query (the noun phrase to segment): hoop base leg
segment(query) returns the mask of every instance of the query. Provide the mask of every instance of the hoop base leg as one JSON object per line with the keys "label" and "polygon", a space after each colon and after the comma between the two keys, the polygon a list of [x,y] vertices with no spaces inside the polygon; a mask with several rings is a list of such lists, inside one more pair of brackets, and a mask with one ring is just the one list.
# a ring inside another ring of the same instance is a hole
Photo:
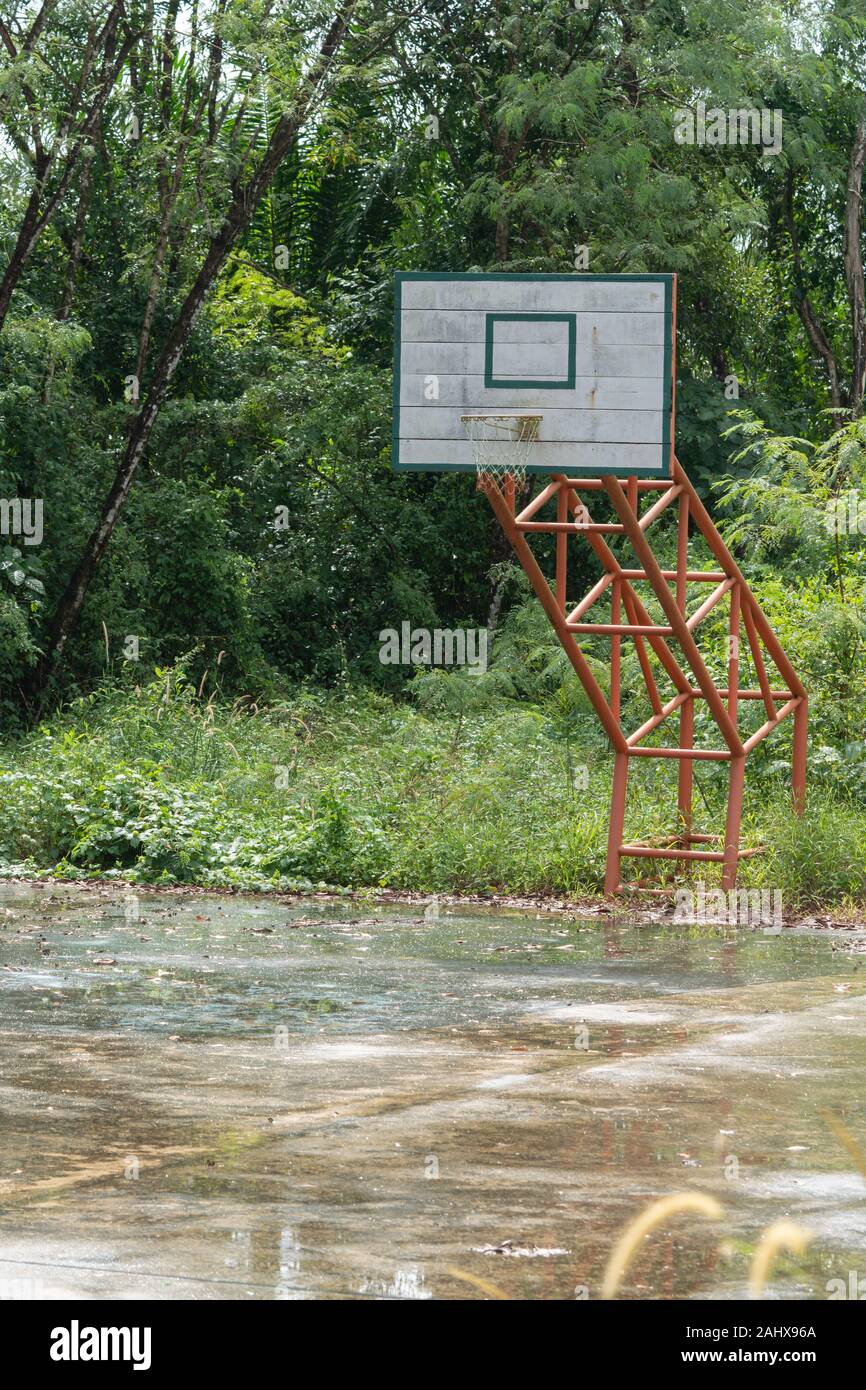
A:
{"label": "hoop base leg", "polygon": [[[692,830],[693,760],[683,756],[679,761],[678,780],[679,843],[687,848]],[[691,749],[693,745],[694,717],[694,698],[689,698],[683,705],[680,712],[680,746],[684,749]]]}
{"label": "hoop base leg", "polygon": [[726,891],[733,889],[736,883],[739,853],[739,843],[743,801],[745,769],[745,756],[731,761],[722,876],[722,888]]}
{"label": "hoop base leg", "polygon": [[607,896],[618,894],[622,889],[621,872],[621,857],[626,801],[628,766],[628,753],[616,753],[614,760],[614,771],[608,839],[607,858],[604,891]]}
{"label": "hoop base leg", "polygon": [[794,711],[792,783],[792,796],[794,811],[799,817],[805,814],[806,789],[806,765],[808,726],[808,700],[804,696]]}

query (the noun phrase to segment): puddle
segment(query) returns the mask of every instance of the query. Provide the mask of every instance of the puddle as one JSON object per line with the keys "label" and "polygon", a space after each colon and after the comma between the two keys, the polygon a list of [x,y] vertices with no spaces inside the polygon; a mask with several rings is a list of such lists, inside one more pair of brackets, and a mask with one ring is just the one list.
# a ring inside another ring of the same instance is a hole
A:
{"label": "puddle", "polygon": [[[122,893],[0,884],[0,1297],[189,1298],[463,1298],[481,1295],[455,1269],[520,1298],[597,1298],[609,1249],[626,1223],[655,1197],[690,1189],[713,1195],[725,1209],[719,1224],[681,1216],[647,1240],[626,1275],[623,1297],[717,1299],[743,1296],[754,1243],[767,1223],[789,1217],[814,1232],[806,1255],[779,1259],[768,1292],[775,1299],[825,1298],[829,1280],[866,1275],[866,1182],[824,1117],[830,1110],[866,1151],[866,964],[830,933],[578,922],[472,909],[427,918],[410,908]],[[862,951],[864,934],[843,942]]]}

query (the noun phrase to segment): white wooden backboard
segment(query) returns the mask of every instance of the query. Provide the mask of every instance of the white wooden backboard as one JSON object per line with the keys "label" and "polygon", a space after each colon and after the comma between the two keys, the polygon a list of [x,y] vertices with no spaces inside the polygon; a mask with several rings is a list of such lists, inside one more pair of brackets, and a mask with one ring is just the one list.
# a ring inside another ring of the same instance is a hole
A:
{"label": "white wooden backboard", "polygon": [[463,414],[533,412],[543,417],[528,459],[528,471],[656,476],[669,475],[672,459],[675,283],[673,275],[505,274],[418,273],[396,275],[395,321],[393,463],[398,470],[473,471],[473,451],[460,418]]}

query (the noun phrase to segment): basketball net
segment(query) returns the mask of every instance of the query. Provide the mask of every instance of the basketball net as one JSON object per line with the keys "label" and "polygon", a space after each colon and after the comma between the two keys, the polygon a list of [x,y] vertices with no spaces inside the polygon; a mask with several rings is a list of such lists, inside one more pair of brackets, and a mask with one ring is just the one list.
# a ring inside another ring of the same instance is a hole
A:
{"label": "basketball net", "polygon": [[538,437],[542,415],[518,414],[474,414],[461,416],[461,421],[472,446],[476,473],[481,487],[488,478],[500,484],[509,476],[518,487],[525,482],[530,448]]}

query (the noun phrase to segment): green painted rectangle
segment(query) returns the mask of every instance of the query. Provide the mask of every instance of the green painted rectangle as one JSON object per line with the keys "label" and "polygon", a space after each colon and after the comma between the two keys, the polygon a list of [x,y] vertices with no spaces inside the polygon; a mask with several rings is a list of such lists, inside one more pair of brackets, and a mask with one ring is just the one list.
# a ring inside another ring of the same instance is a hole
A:
{"label": "green painted rectangle", "polygon": [[[485,388],[506,389],[574,389],[576,377],[576,313],[509,313],[487,312],[485,319],[485,367],[484,380]],[[566,376],[562,381],[495,378],[493,371],[494,335],[496,322],[565,322],[568,326],[568,342]]]}

